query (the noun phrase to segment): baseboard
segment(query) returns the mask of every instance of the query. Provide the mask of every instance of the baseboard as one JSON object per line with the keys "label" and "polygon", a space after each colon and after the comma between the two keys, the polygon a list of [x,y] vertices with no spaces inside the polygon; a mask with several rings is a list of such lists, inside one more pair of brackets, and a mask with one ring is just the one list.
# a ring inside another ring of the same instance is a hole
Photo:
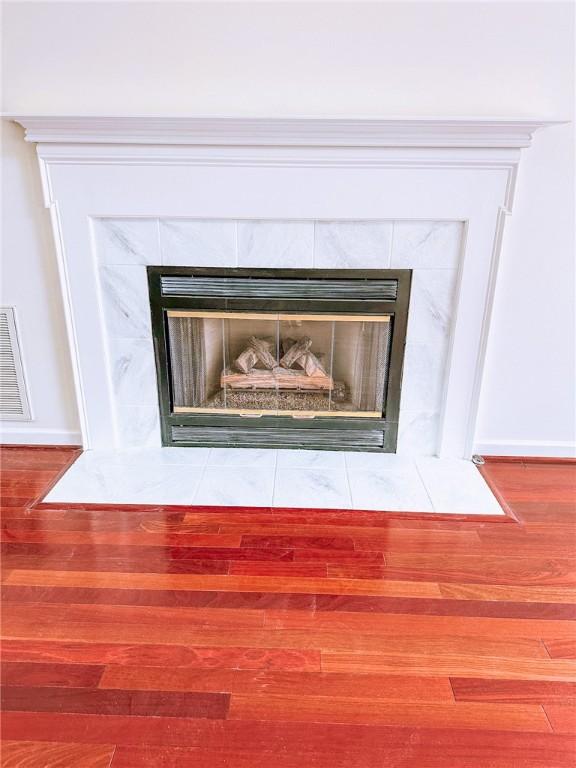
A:
{"label": "baseboard", "polygon": [[483,455],[531,457],[556,458],[572,458],[576,457],[576,444],[569,441],[515,441],[511,442],[496,440],[485,440],[475,443],[473,451],[476,454]]}
{"label": "baseboard", "polygon": [[23,428],[20,426],[11,426],[3,422],[0,426],[0,443],[4,444],[27,445],[82,445],[82,437],[79,431],[53,429]]}

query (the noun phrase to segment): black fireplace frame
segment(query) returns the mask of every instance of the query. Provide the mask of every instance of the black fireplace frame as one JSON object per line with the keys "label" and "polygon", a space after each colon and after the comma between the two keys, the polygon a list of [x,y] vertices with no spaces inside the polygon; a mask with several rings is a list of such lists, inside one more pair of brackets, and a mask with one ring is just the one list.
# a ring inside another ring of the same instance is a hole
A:
{"label": "black fireplace frame", "polygon": [[[159,401],[162,441],[164,446],[257,447],[396,452],[401,388],[412,274],[410,269],[361,270],[339,269],[269,269],[148,266],[147,270]],[[308,420],[273,415],[249,420],[237,414],[173,413],[169,346],[166,310],[188,310],[250,312],[312,312],[316,314],[391,315],[392,335],[389,356],[389,368],[381,418],[323,417]],[[176,295],[162,286],[170,283],[170,278],[190,278],[191,289]],[[214,285],[214,280],[223,280],[221,295],[207,295],[202,288],[202,283]],[[271,296],[269,289],[263,292],[261,286],[282,285],[283,280],[286,287],[285,295]],[[231,279],[240,279],[241,292],[225,295]],[[345,298],[335,298],[333,286],[345,286]],[[318,281],[326,281],[326,297],[318,295]]]}

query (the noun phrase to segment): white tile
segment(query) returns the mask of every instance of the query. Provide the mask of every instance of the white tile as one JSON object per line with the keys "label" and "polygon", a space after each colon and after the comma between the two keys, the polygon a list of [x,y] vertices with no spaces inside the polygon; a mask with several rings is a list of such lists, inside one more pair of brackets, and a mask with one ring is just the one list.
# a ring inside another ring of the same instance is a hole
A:
{"label": "white tile", "polygon": [[183,466],[149,465],[113,465],[106,463],[99,466],[93,461],[83,463],[81,456],[46,497],[45,501],[67,503],[140,504],[192,504],[203,471],[200,467]]}
{"label": "white tile", "polygon": [[329,469],[285,469],[277,468],[274,490],[274,505],[280,507],[327,508],[351,508],[351,500],[349,488],[345,471]]}
{"label": "white tile", "polygon": [[332,451],[296,450],[282,449],[278,451],[277,465],[279,468],[336,469],[345,470],[345,465],[344,452]]}
{"label": "white tile", "polygon": [[158,448],[138,448],[119,450],[89,450],[83,453],[80,460],[87,466],[119,465],[124,466],[132,465],[145,467],[151,465],[181,465],[202,467],[206,464],[210,449],[202,447],[160,447]]}
{"label": "white tile", "polygon": [[353,469],[348,472],[354,508],[371,510],[390,511],[433,512],[432,504],[416,468],[412,468],[399,470]]}
{"label": "white tile", "polygon": [[[276,469],[276,483],[273,468],[259,466],[203,467],[208,453],[206,448],[160,448],[152,450],[112,451],[87,451],[75,462],[46,497],[45,501],[66,503],[219,505],[226,506],[272,506],[314,508],[342,508],[463,514],[504,514],[478,471],[471,462],[451,459],[419,458],[414,463],[405,459],[349,469],[347,473],[341,469]],[[384,454],[353,454],[365,457],[400,458]]]}
{"label": "white tile", "polygon": [[443,270],[417,269],[413,271],[407,337],[407,342],[426,344],[435,352],[448,343],[455,310],[457,275],[457,270]]}
{"label": "white tile", "polygon": [[144,267],[138,266],[115,265],[100,267],[101,287],[106,325],[110,336],[121,338],[130,338],[151,339],[151,326],[150,309],[146,271]]}
{"label": "white tile", "polygon": [[195,505],[270,507],[272,503],[274,480],[274,469],[267,468],[239,467],[215,467],[207,466],[205,470],[194,500]]}
{"label": "white tile", "polygon": [[401,410],[434,412],[441,410],[446,364],[447,344],[437,344],[433,346],[408,342],[406,345],[403,371],[401,395]]}
{"label": "white tile", "polygon": [[391,453],[383,453],[358,451],[356,452],[347,452],[343,453],[348,470],[353,470],[368,469],[378,471],[399,471],[414,468],[414,460],[409,457],[401,456]]}
{"label": "white tile", "polygon": [[153,344],[151,339],[122,339],[110,338],[110,351],[112,367],[112,383],[117,403],[121,405],[133,405],[158,406],[158,398]]}
{"label": "white tile", "polygon": [[208,466],[215,467],[250,467],[255,468],[274,467],[276,463],[276,459],[277,451],[273,449],[229,448],[212,448],[208,458]]}
{"label": "white tile", "polygon": [[96,219],[94,223],[98,257],[100,264],[107,265],[160,265],[160,259],[158,229],[158,219]]}
{"label": "white tile", "polygon": [[354,222],[334,221],[332,222],[316,222],[315,231],[314,258],[314,266],[318,268],[368,268],[381,269],[389,267],[392,236],[392,222]]}
{"label": "white tile", "polygon": [[162,261],[163,266],[236,266],[237,262],[236,243],[236,222],[219,220],[160,220],[160,242]]}
{"label": "white tile", "polygon": [[459,262],[463,228],[462,222],[401,222],[394,222],[394,229],[391,264],[392,268],[429,268],[436,269],[443,268],[456,269]]}
{"label": "white tile", "polygon": [[397,448],[397,456],[434,456],[438,450],[439,434],[439,412],[406,411],[400,410]]}
{"label": "white tile", "polygon": [[431,498],[435,512],[442,513],[467,514],[505,514],[477,469],[470,461],[453,459],[419,458],[416,463],[424,483]]}
{"label": "white tile", "polygon": [[314,222],[290,221],[247,221],[238,223],[238,265],[242,267],[308,268],[313,267]]}
{"label": "white tile", "polygon": [[160,447],[161,441],[158,404],[151,406],[127,406],[117,405],[115,409],[119,448],[141,448]]}

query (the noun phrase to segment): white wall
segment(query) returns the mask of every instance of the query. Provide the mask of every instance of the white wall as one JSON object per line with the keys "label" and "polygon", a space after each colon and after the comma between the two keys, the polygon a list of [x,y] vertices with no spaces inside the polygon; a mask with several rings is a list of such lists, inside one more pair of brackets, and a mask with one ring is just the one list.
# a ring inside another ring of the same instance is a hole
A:
{"label": "white wall", "polygon": [[[573,119],[573,8],[571,3],[281,3],[162,3],[4,3],[4,111],[15,113],[326,115],[532,116]],[[574,433],[573,200],[573,128],[562,126],[541,133],[523,159],[517,205],[508,229],[483,392],[477,447],[488,453],[566,454]],[[61,307],[57,299],[54,256],[46,237],[46,212],[42,210],[29,147],[10,139],[2,150],[7,167],[22,169],[4,174],[10,233],[5,260],[17,244],[26,243],[26,274],[36,273],[39,281],[34,297],[16,295],[13,282],[16,264],[4,270],[9,293],[36,332],[23,339],[28,359],[39,362],[30,372],[33,405],[39,420],[29,428],[75,429]]]}
{"label": "white wall", "polygon": [[23,130],[12,123],[3,123],[2,128],[2,257],[0,300],[2,306],[16,306],[19,338],[24,355],[25,371],[32,410],[33,421],[28,422],[6,421],[0,423],[1,438],[4,442],[60,444],[65,443],[77,444],[81,442],[61,295],[48,211],[44,209],[35,148],[23,142]]}

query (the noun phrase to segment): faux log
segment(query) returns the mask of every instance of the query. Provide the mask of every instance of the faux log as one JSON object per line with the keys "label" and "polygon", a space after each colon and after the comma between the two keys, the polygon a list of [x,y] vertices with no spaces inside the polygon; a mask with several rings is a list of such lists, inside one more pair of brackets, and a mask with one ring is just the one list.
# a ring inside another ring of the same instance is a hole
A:
{"label": "faux log", "polygon": [[258,362],[262,363],[267,369],[271,370],[277,366],[277,361],[270,351],[270,344],[264,340],[252,336],[249,340],[250,347],[256,354]]}
{"label": "faux log", "polygon": [[231,388],[244,390],[249,389],[280,389],[315,391],[331,391],[334,387],[334,380],[326,374],[313,376],[309,376],[303,371],[276,367],[272,370],[262,370],[254,369],[245,374],[229,370],[224,371],[221,376],[221,388],[227,386]]}
{"label": "faux log", "polygon": [[257,361],[257,356],[255,351],[250,347],[249,347],[241,353],[235,361],[235,366],[238,370],[244,374],[247,374],[255,365]]}
{"label": "faux log", "polygon": [[307,376],[316,378],[328,375],[317,357],[312,352],[308,351],[298,359],[298,364],[302,366]]}
{"label": "faux log", "polygon": [[289,370],[295,362],[303,355],[308,352],[312,344],[312,341],[310,337],[303,337],[293,344],[283,356],[280,361],[280,366]]}

